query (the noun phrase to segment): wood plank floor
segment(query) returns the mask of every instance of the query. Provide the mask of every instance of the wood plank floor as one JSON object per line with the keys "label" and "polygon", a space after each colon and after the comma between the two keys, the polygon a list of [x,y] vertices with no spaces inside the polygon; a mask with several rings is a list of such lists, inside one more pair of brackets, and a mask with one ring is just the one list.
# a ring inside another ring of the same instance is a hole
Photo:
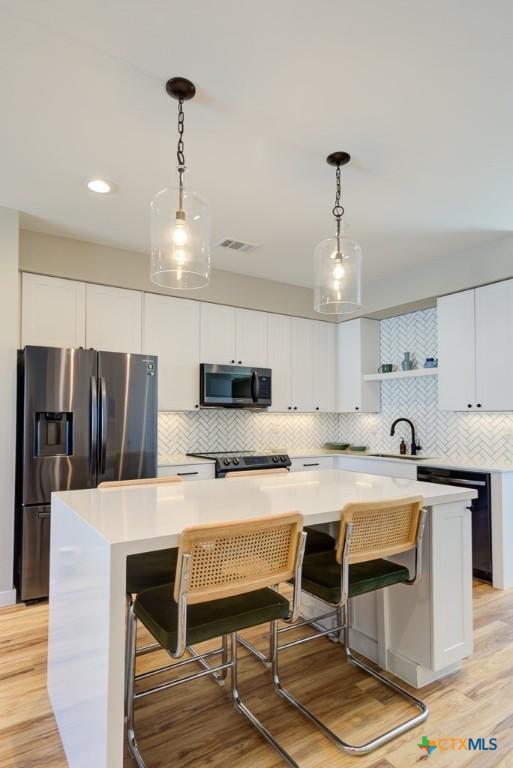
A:
{"label": "wood plank floor", "polygon": [[[429,759],[434,767],[513,768],[513,592],[500,592],[480,583],[474,586],[475,653],[460,672],[423,690],[421,695],[430,705],[431,713],[427,723],[365,758],[343,755],[297,712],[271,692],[269,672],[241,650],[240,688],[243,699],[304,768],[325,768],[355,766],[362,768],[408,768]],[[141,747],[149,768],[204,766],[211,768],[276,768],[283,765],[269,746],[233,709],[225,691],[206,678],[191,684],[142,700],[137,705],[137,725]],[[63,768],[67,765],[46,693],[46,659],[47,605],[0,608],[0,768]],[[345,663],[343,649],[323,639],[283,654],[282,681],[348,740],[357,742],[389,726],[412,710],[397,697]],[[435,739],[444,736],[497,737],[499,746],[496,752],[457,752],[437,750],[429,757],[416,746],[423,734]],[[260,644],[264,643],[263,628],[247,633]],[[150,657],[143,658],[144,664],[150,665]],[[126,767],[133,765],[127,757]]]}

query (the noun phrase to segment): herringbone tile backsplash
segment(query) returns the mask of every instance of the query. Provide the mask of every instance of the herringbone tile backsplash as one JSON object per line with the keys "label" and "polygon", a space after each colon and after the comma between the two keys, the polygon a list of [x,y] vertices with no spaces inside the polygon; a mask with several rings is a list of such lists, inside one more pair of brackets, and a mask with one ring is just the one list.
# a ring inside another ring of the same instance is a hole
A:
{"label": "herringbone tile backsplash", "polygon": [[338,432],[338,414],[291,414],[259,413],[244,410],[207,409],[197,412],[159,413],[159,455],[177,452],[200,451],[244,450],[308,448],[314,446],[321,446],[325,441],[336,440]]}
{"label": "herringbone tile backsplash", "polygon": [[[409,435],[407,425],[399,425],[395,438],[389,436],[390,426],[395,417],[403,416],[412,419],[425,453],[458,457],[467,456],[477,459],[513,460],[513,414],[505,413],[486,414],[441,412],[437,407],[437,377],[385,381],[381,385],[382,410],[380,414],[280,414],[233,410],[203,410],[199,412],[159,413],[159,451],[161,455],[175,452],[286,448],[290,450],[322,446],[325,441],[339,440],[370,447],[380,451],[397,451],[401,435],[408,441]],[[411,352],[420,367],[427,356],[437,356],[436,309],[429,309],[384,320],[381,324],[381,361],[399,365],[405,351]]]}
{"label": "herringbone tile backsplash", "polygon": [[[409,443],[409,428],[403,424],[398,426],[395,437],[390,437],[390,426],[394,419],[401,416],[409,418],[413,421],[424,453],[437,455],[513,461],[513,413],[467,413],[439,411],[437,407],[437,377],[385,381],[381,385],[381,414],[340,414],[339,419],[339,440],[367,445],[379,451],[398,451],[401,435]],[[411,352],[420,368],[427,356],[437,357],[436,309],[428,309],[381,321],[381,363],[391,362],[399,366],[405,351]]]}

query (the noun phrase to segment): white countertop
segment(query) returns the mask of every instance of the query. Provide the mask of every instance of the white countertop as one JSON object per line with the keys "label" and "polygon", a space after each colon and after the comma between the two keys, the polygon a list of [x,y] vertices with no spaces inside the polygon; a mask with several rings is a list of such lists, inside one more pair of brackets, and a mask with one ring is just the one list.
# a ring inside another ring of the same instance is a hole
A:
{"label": "white countertop", "polygon": [[[381,451],[370,449],[364,452],[345,450],[345,451],[314,447],[303,449],[290,449],[282,448],[262,449],[262,453],[286,453],[292,459],[327,457],[340,457],[370,459],[376,461],[404,463],[406,461],[420,466],[424,465],[449,469],[457,469],[482,472],[499,473],[513,472],[513,462],[482,459],[476,459],[468,457],[453,457],[437,455],[437,456],[428,455],[424,459],[421,451],[418,461],[414,458],[386,457],[381,457],[369,455]],[[182,453],[176,453],[167,455],[158,455],[158,466],[173,466],[204,463],[213,463],[213,459],[204,459],[188,456]]]}
{"label": "white countertop", "polygon": [[424,465],[449,469],[465,469],[469,471],[492,472],[513,472],[513,463],[508,461],[502,461],[482,459],[476,459],[468,457],[453,457],[429,454],[424,458],[421,451],[417,458],[413,457],[404,458],[396,457],[384,457],[372,455],[381,451],[370,449],[366,452],[334,450],[314,447],[310,449],[292,450],[288,451],[289,458],[312,458],[326,456],[331,456],[368,459],[376,461],[391,462],[410,462],[420,466]]}
{"label": "white countertop", "polygon": [[334,470],[322,470],[271,476],[239,478],[235,483],[215,480],[199,480],[195,482],[155,486],[133,486],[62,492],[51,495],[62,502],[110,544],[126,543],[172,536],[177,544],[181,531],[188,526],[214,522],[238,520],[296,510],[301,511],[307,524],[330,522],[335,514],[346,502],[358,500],[377,500],[385,498],[423,495],[427,506],[471,499],[476,496],[476,491],[403,479]]}

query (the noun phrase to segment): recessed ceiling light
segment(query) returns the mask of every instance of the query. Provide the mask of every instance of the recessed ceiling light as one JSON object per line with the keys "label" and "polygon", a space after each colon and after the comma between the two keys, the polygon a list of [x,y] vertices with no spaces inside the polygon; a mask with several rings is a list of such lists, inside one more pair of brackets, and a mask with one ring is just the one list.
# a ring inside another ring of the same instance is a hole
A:
{"label": "recessed ceiling light", "polygon": [[89,190],[102,195],[112,193],[115,189],[115,185],[111,182],[107,181],[103,179],[96,178],[86,179],[86,185]]}

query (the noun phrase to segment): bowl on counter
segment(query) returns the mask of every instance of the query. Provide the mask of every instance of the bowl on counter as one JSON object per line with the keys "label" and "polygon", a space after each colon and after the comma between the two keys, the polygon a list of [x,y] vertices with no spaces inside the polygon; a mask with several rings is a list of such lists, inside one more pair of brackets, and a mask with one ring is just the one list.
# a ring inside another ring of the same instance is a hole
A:
{"label": "bowl on counter", "polygon": [[351,451],[360,452],[364,452],[367,450],[367,446],[362,446],[350,445],[349,448]]}
{"label": "bowl on counter", "polygon": [[350,443],[332,442],[327,442],[324,444],[324,448],[330,450],[345,450],[349,447]]}

